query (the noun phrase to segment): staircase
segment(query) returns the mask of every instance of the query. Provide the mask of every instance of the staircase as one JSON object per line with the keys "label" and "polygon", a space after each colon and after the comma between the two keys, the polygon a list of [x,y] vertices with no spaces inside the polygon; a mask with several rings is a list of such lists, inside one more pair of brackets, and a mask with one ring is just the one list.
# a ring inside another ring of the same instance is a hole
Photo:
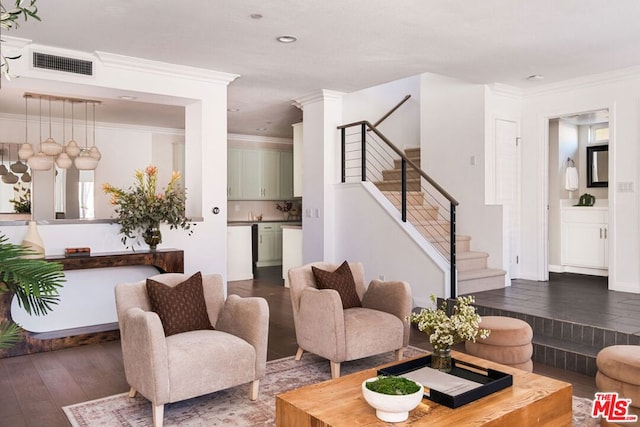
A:
{"label": "staircase", "polygon": [[[421,183],[420,176],[417,172],[407,171],[407,219],[417,230],[424,237],[448,259],[450,247],[449,238],[450,226],[449,221],[438,215],[438,204],[428,198],[421,190]],[[488,253],[471,250],[471,236],[456,234],[456,258],[458,283],[457,294],[462,295],[504,287],[505,270],[493,269],[487,267]],[[401,160],[394,160],[394,169],[382,171],[382,180],[374,183],[377,187],[397,208],[401,210]],[[404,149],[406,155],[415,165],[420,166],[420,147]]]}

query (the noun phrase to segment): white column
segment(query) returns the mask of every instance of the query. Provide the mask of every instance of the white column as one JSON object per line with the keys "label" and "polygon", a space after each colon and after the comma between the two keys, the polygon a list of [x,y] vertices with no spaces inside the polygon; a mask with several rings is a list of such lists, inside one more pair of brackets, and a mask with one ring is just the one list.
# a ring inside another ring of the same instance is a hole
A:
{"label": "white column", "polygon": [[296,100],[297,105],[303,110],[303,167],[304,171],[302,180],[303,198],[302,216],[303,224],[303,263],[317,261],[335,261],[334,239],[335,229],[335,208],[333,186],[340,181],[340,133],[337,129],[342,119],[342,93],[328,90],[322,90]]}

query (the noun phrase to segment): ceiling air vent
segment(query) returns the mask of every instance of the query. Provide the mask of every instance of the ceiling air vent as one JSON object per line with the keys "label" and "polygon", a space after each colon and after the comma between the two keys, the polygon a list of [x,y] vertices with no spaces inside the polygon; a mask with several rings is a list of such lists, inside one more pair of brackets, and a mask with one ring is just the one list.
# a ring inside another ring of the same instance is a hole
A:
{"label": "ceiling air vent", "polygon": [[90,61],[83,60],[35,52],[33,54],[33,66],[36,68],[46,69],[60,71],[90,76],[93,75],[93,63]]}

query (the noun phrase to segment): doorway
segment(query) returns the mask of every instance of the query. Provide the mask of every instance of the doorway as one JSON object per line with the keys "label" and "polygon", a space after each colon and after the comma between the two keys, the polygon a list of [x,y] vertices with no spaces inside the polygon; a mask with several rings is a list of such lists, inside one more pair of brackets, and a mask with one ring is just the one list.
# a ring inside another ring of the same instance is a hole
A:
{"label": "doorway", "polygon": [[[608,277],[608,259],[609,237],[608,221],[609,195],[608,182],[603,181],[594,183],[588,179],[594,169],[593,159],[588,159],[588,153],[608,150],[609,140],[609,109],[603,109],[549,118],[548,123],[548,188],[547,217],[547,262],[548,272],[559,273],[576,273]],[[609,175],[611,162],[608,157],[595,165],[597,172]]]}

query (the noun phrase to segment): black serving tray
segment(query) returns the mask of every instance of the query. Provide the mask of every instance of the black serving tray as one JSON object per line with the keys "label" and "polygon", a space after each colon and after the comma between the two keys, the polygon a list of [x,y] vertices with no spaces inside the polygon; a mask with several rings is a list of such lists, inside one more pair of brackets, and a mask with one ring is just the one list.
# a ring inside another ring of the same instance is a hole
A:
{"label": "black serving tray", "polygon": [[[481,386],[472,390],[453,396],[434,389],[429,389],[429,393],[426,392],[427,386],[425,386],[425,397],[435,402],[452,408],[456,408],[500,390],[510,387],[513,383],[513,379],[512,375],[488,368],[485,368],[452,358],[452,370],[449,374],[482,384]],[[401,376],[407,373],[422,368],[431,366],[431,355],[427,355],[378,370],[378,375],[388,375]]]}

